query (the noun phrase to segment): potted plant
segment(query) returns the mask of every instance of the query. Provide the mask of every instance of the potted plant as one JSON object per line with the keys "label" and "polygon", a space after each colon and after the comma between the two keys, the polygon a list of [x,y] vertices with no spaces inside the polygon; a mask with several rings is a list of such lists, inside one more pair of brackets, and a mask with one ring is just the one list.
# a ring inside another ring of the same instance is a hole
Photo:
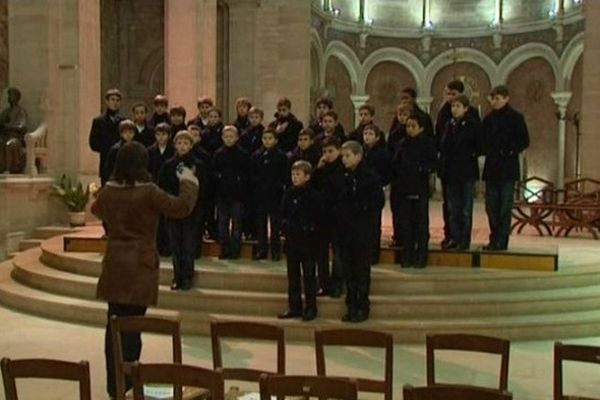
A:
{"label": "potted plant", "polygon": [[85,209],[90,197],[90,191],[89,187],[84,188],[81,182],[74,183],[70,178],[63,174],[58,184],[53,185],[55,195],[60,198],[63,203],[67,206],[70,219],[70,226],[85,226]]}

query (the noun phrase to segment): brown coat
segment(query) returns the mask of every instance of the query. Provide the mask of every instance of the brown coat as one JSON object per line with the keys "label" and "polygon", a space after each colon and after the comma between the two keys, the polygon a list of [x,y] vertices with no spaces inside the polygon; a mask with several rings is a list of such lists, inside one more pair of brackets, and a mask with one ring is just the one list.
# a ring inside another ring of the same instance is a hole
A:
{"label": "brown coat", "polygon": [[180,184],[180,196],[176,197],[169,195],[152,183],[138,183],[132,187],[110,182],[99,192],[96,200],[92,205],[91,211],[106,224],[108,241],[102,264],[102,270],[97,289],[97,297],[113,303],[147,306],[157,304],[159,275],[159,257],[156,247],[156,236],[159,218],[161,214],[174,218],[183,218],[192,211],[197,198],[198,186],[183,179]]}

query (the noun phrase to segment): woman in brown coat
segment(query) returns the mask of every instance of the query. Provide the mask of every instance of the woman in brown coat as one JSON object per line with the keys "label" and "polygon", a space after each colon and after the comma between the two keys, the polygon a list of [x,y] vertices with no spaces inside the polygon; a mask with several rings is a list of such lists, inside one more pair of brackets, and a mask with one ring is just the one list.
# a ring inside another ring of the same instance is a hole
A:
{"label": "woman in brown coat", "polygon": [[[147,307],[156,304],[158,295],[159,265],[160,260],[156,247],[156,233],[160,214],[175,218],[183,218],[191,212],[195,204],[198,191],[198,181],[191,170],[184,168],[177,174],[180,181],[180,192],[179,197],[170,196],[153,184],[147,170],[148,154],[144,146],[134,141],[123,146],[118,152],[113,177],[98,193],[91,209],[92,213],[104,221],[107,233],[107,247],[102,263],[102,270],[97,289],[97,297],[108,301],[108,319],[105,338],[105,350],[107,377],[107,391],[111,398],[116,397],[115,378],[109,323],[112,316],[140,316],[145,314]],[[141,350],[141,339],[139,334],[127,334],[122,336],[123,342],[123,356],[125,361],[138,361]]]}

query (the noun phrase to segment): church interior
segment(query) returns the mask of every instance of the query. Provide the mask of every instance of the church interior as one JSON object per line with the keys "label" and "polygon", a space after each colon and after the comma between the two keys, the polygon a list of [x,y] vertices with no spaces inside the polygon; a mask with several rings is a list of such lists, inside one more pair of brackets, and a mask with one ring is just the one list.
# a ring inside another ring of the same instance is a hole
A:
{"label": "church interior", "polygon": [[[381,249],[370,276],[370,316],[365,322],[343,323],[344,297],[317,297],[318,316],[309,321],[276,318],[287,305],[286,259],[254,261],[255,242],[244,240],[237,259],[221,259],[217,240],[198,237],[201,255],[195,261],[191,291],[169,289],[174,270],[170,256],[160,258],[158,304],[148,309],[147,316],[180,321],[182,363],[213,370],[215,364],[211,325],[236,321],[273,325],[285,333],[285,374],[313,376],[320,369],[314,334],[333,329],[366,330],[382,333],[394,343],[387,354],[385,345],[367,347],[343,345],[327,350],[328,375],[385,380],[376,390],[359,391],[358,398],[408,399],[404,386],[430,386],[429,335],[462,334],[500,338],[511,347],[507,366],[500,351],[464,352],[452,346],[436,353],[437,381],[491,388],[518,400],[560,399],[557,390],[594,398],[600,390],[597,371],[600,352],[600,181],[599,135],[600,67],[600,0],[0,0],[0,111],[0,134],[2,141],[0,191],[0,359],[48,358],[74,362],[88,360],[92,399],[107,399],[104,346],[108,306],[95,296],[107,240],[102,224],[89,209],[95,197],[87,192],[78,212],[81,221],[74,223],[56,189],[62,177],[69,178],[68,187],[85,191],[100,184],[98,152],[89,147],[93,119],[106,112],[109,90],[119,89],[120,113],[132,119],[135,105],[144,104],[150,117],[156,94],[167,95],[169,106],[186,109],[186,121],[197,116],[200,97],[212,98],[225,126],[236,120],[236,99],[244,97],[264,112],[264,126],[275,120],[281,96],[289,98],[293,114],[307,127],[315,121],[318,98],[330,99],[340,123],[348,132],[358,127],[365,104],[375,109],[372,122],[388,136],[407,87],[415,90],[414,106],[429,115],[434,125],[445,102],[448,82],[461,81],[471,107],[483,118],[493,112],[489,94],[502,84],[510,91],[510,105],[525,117],[530,146],[519,155],[520,180],[516,181],[509,250],[498,252],[484,250],[490,234],[486,212],[484,180],[475,182],[471,245],[460,251],[447,250],[438,243],[446,238],[441,181],[432,174],[429,183],[429,254],[426,268],[400,268],[402,254],[395,244],[389,185],[381,219]],[[223,365],[277,372],[277,346],[243,336],[221,341]],[[19,398],[69,399],[80,394],[76,383],[17,379]],[[13,88],[18,89],[19,110],[27,110],[16,163],[10,159],[10,134],[3,119],[14,106]],[[164,362],[173,358],[169,336],[144,333],[141,363]],[[225,398],[258,399],[259,380],[225,379]],[[558,342],[587,350],[584,362],[557,363]],[[557,364],[564,385],[557,386]]]}

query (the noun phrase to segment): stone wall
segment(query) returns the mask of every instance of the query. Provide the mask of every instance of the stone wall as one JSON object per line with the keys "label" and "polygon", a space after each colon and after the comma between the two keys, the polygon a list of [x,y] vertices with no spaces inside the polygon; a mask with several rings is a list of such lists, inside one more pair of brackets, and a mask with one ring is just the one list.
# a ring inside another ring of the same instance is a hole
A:
{"label": "stone wall", "polygon": [[[0,0],[0,90],[7,87],[8,83],[8,15],[7,0]],[[0,99],[0,105],[4,100],[5,99]]]}

